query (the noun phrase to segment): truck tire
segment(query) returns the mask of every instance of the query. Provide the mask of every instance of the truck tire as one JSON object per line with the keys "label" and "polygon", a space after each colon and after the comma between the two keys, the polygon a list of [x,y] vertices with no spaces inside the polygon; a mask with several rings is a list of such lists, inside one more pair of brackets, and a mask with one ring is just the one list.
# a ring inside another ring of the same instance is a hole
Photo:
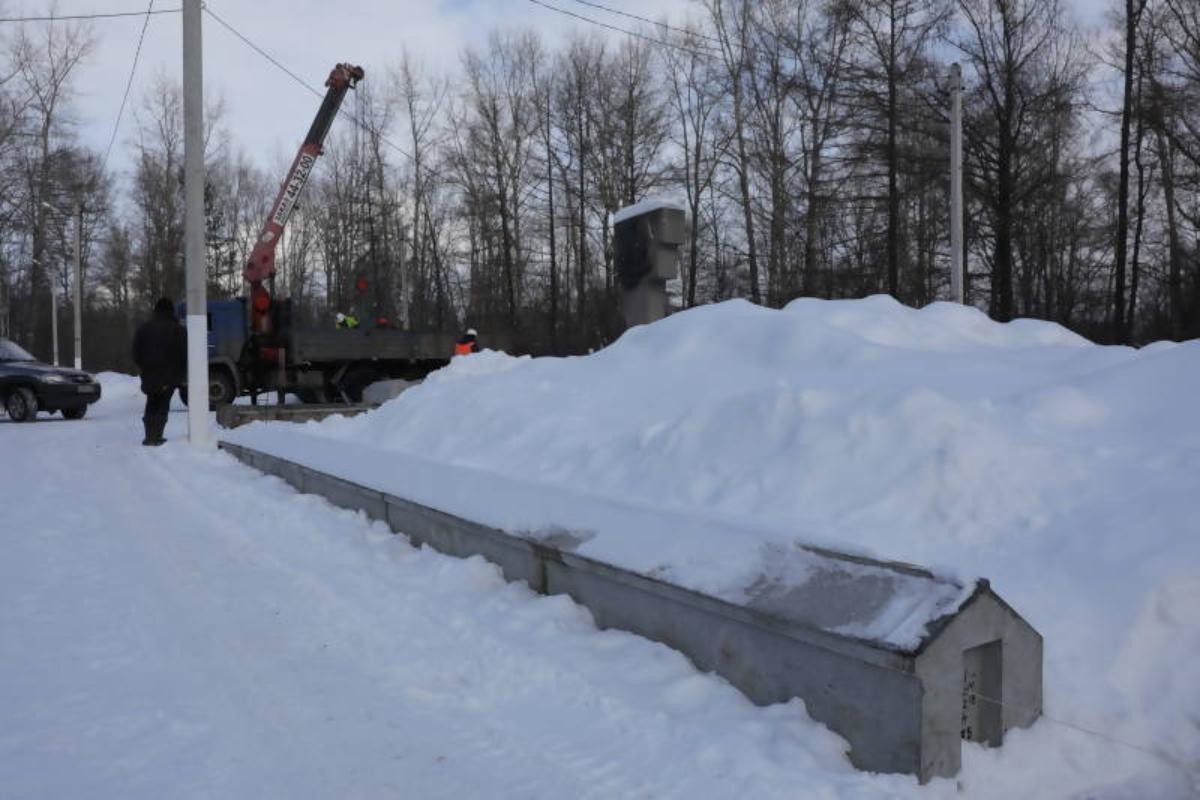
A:
{"label": "truck tire", "polygon": [[297,389],[295,393],[302,403],[309,404],[324,404],[328,402],[328,396],[325,388],[306,388],[304,389]]}
{"label": "truck tire", "polygon": [[10,391],[5,400],[5,409],[10,419],[15,422],[29,422],[35,420],[38,412],[38,404],[36,396],[32,390],[26,387],[17,387]]}
{"label": "truck tire", "polygon": [[379,379],[379,373],[374,367],[366,365],[359,365],[350,369],[342,379],[341,386],[347,397],[354,403],[361,403],[365,388]]}
{"label": "truck tire", "polygon": [[209,370],[209,399],[210,407],[214,408],[232,403],[236,395],[236,389],[232,376],[224,369]]}
{"label": "truck tire", "polygon": [[[211,409],[232,403],[236,396],[236,389],[233,379],[225,369],[218,367],[209,369],[209,405]],[[180,400],[186,405],[188,404],[188,387],[184,385],[179,387]]]}

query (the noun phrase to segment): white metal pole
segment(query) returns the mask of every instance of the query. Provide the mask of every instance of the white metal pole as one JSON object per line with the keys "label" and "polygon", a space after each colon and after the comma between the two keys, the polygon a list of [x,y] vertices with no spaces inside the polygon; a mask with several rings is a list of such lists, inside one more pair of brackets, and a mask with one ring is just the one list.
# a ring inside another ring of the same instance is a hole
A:
{"label": "white metal pole", "polygon": [[207,316],[203,193],[205,177],[204,165],[203,92],[202,69],[202,0],[183,0],[183,51],[185,242],[187,349],[188,406],[189,438],[194,447],[206,448],[210,443],[208,415],[209,411],[207,337]]}
{"label": "white metal pole", "polygon": [[57,276],[50,272],[50,287],[52,334],[52,345],[53,355],[52,362],[54,366],[59,366],[59,348],[58,325],[57,294],[55,288]]}
{"label": "white metal pole", "polygon": [[950,88],[951,94],[951,212],[951,299],[958,303],[964,303],[963,227],[964,221],[962,187],[962,81],[960,64],[956,63],[951,66]]}
{"label": "white metal pole", "polygon": [[82,246],[83,207],[81,201],[76,201],[76,221],[77,225],[75,243],[75,247],[73,307],[74,319],[74,368],[82,371],[81,303],[82,293],[82,275],[81,268]]}

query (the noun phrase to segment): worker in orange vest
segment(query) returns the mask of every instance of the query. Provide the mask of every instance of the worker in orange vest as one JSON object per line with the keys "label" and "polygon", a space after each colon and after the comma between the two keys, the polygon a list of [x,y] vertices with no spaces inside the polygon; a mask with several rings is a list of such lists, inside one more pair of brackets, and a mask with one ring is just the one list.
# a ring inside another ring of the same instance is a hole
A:
{"label": "worker in orange vest", "polygon": [[480,348],[477,339],[477,333],[475,329],[469,328],[465,332],[458,340],[455,345],[454,354],[456,356],[469,354],[479,352]]}

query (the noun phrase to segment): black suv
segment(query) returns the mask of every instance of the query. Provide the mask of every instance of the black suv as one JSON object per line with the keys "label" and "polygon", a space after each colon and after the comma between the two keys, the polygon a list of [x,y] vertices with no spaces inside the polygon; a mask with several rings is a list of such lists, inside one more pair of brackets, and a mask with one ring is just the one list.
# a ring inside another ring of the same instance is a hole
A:
{"label": "black suv", "polygon": [[0,402],[10,418],[15,422],[34,421],[39,410],[48,412],[61,411],[66,419],[80,419],[85,415],[88,405],[97,401],[101,394],[101,386],[89,373],[52,366],[39,362],[31,355],[9,340],[0,338]]}

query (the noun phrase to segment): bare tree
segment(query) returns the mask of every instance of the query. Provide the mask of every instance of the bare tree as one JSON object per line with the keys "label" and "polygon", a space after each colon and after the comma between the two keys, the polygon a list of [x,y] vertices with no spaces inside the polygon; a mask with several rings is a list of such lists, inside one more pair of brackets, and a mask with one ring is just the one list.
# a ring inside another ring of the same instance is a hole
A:
{"label": "bare tree", "polygon": [[855,126],[863,134],[863,146],[871,162],[881,162],[886,175],[887,221],[886,273],[888,292],[901,298],[901,271],[908,249],[900,240],[903,232],[901,182],[903,174],[915,171],[910,159],[905,159],[902,150],[905,131],[919,129],[921,122],[919,115],[924,107],[917,94],[922,74],[927,68],[929,51],[937,36],[946,32],[953,7],[947,0],[857,0],[846,7],[852,19],[855,49],[849,77],[857,97],[854,107]]}
{"label": "bare tree", "polygon": [[975,80],[969,98],[973,111],[966,124],[968,174],[974,195],[982,201],[990,230],[990,315],[1004,322],[1014,317],[1014,240],[1028,203],[1052,164],[1044,150],[1046,126],[1054,121],[1056,112],[1074,103],[1081,93],[1083,66],[1075,33],[1065,24],[1059,0],[957,0],[967,29],[955,42],[964,55]]}
{"label": "bare tree", "polygon": [[[521,231],[526,184],[531,178],[532,148],[540,126],[531,84],[533,66],[541,56],[541,46],[536,36],[529,32],[510,36],[493,34],[484,53],[467,52],[465,63],[469,117],[464,121],[470,157],[480,169],[482,180],[477,184],[484,192],[477,207],[484,211],[493,210],[499,236],[498,258],[505,302],[505,321],[511,331],[517,328],[523,269]],[[491,230],[490,222],[483,227],[485,232]]]}
{"label": "bare tree", "polygon": [[31,298],[21,328],[31,331],[34,353],[44,356],[50,352],[51,334],[48,316],[37,311],[48,304],[49,280],[46,250],[47,205],[55,200],[56,188],[51,181],[53,152],[66,135],[66,108],[71,98],[71,79],[93,49],[94,39],[90,28],[83,25],[49,23],[37,28],[21,27],[12,48],[19,90],[29,98],[25,111],[27,146],[21,147],[25,188],[23,200],[31,237],[29,294]]}
{"label": "bare tree", "polygon": [[1130,162],[1132,157],[1130,148],[1131,130],[1136,112],[1135,105],[1135,63],[1138,59],[1139,25],[1145,11],[1147,0],[1124,0],[1124,13],[1123,92],[1119,154],[1119,178],[1117,200],[1117,216],[1115,242],[1115,265],[1112,322],[1112,335],[1115,342],[1129,342],[1130,322],[1126,317],[1126,270],[1128,251]]}
{"label": "bare tree", "polygon": [[750,164],[746,141],[746,115],[745,84],[752,55],[749,41],[752,34],[752,0],[704,0],[716,36],[720,44],[720,53],[726,69],[727,88],[732,100],[730,125],[735,145],[733,167],[737,177],[744,226],[746,253],[748,261],[750,299],[756,303],[760,302],[759,271],[755,232],[753,204],[750,188]]}
{"label": "bare tree", "polygon": [[665,49],[664,54],[670,85],[670,95],[676,118],[673,128],[675,145],[679,148],[683,182],[691,221],[686,268],[684,272],[684,305],[691,308],[697,304],[697,287],[699,280],[701,208],[706,196],[711,197],[721,155],[728,141],[718,129],[717,115],[722,111],[719,83],[719,68],[713,59],[703,52],[703,41],[699,32],[691,31],[681,39],[682,47]]}

